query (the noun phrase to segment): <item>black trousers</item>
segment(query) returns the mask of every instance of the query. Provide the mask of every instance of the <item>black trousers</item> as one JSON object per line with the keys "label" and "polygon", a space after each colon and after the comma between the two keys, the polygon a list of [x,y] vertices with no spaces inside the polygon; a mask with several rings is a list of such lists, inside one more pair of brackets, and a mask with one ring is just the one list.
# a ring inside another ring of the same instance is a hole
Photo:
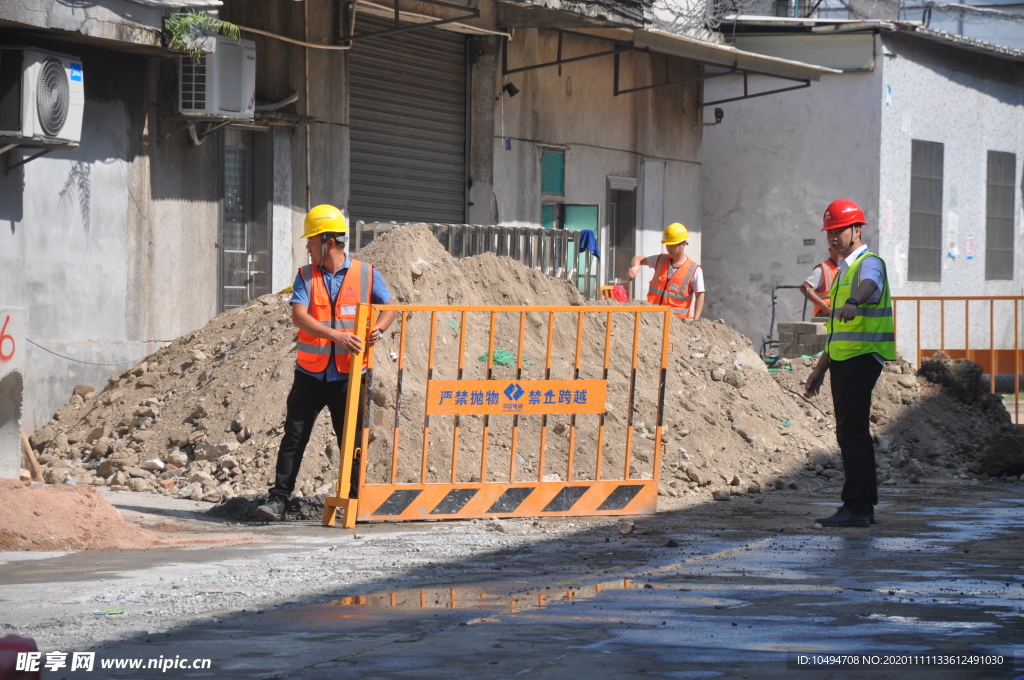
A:
{"label": "black trousers", "polygon": [[849,511],[860,514],[868,514],[877,503],[877,483],[874,450],[869,424],[872,391],[882,371],[882,364],[869,353],[841,361],[830,361],[831,388],[836,418],[836,434],[843,460],[845,480],[841,497],[843,504]]}
{"label": "black trousers", "polygon": [[[333,427],[340,447],[349,382],[345,380],[328,382],[295,370],[294,382],[287,399],[287,412],[283,436],[278,453],[275,484],[270,492],[270,496],[288,499],[294,490],[302,459],[316,419],[325,406],[329,409]],[[361,403],[356,423],[362,423],[363,410]],[[357,473],[358,465],[353,466],[353,481]]]}

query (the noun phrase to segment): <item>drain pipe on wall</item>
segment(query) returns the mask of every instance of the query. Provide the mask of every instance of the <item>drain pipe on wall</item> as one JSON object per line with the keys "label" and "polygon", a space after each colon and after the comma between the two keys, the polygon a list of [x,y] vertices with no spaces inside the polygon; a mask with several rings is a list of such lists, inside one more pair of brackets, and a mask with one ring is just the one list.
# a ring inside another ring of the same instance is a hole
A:
{"label": "drain pipe on wall", "polygon": [[[309,1],[303,3],[304,9],[304,39],[306,44],[304,48],[304,110],[306,115],[310,116],[310,96],[309,89],[310,85],[309,66],[309,32],[308,15]],[[305,132],[306,200],[306,211],[308,212],[311,208],[311,162],[310,158],[311,142],[311,125],[305,125]]]}

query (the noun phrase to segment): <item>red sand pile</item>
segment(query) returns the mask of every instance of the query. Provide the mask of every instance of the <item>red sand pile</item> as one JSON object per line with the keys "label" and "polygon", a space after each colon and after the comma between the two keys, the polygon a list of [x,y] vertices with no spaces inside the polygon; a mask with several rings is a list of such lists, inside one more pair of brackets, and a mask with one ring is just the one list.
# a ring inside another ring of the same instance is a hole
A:
{"label": "red sand pile", "polygon": [[[0,479],[0,517],[4,518],[0,530],[0,551],[23,550],[94,550],[167,548],[213,542],[209,539],[184,536],[171,538],[142,528],[129,525],[115,508],[109,503],[91,486],[27,486],[19,480]],[[237,542],[238,537],[222,535],[217,542],[225,540]]]}

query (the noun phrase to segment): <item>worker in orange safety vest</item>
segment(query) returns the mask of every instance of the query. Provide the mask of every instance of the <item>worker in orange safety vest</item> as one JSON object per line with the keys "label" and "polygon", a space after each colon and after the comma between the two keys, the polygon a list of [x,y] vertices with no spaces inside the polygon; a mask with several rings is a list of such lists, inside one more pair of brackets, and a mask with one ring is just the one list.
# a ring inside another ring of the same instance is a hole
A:
{"label": "worker in orange safety vest", "polygon": [[648,256],[639,255],[633,258],[627,274],[629,279],[634,279],[640,272],[641,266],[645,265],[655,269],[655,275],[651,282],[647,296],[648,302],[658,305],[666,305],[672,307],[675,315],[679,318],[699,319],[703,308],[705,292],[702,267],[685,254],[685,248],[688,243],[688,230],[680,223],[672,223],[664,229],[661,243],[666,246],[667,254]]}
{"label": "worker in orange safety vest", "polygon": [[831,310],[829,292],[838,269],[837,261],[843,259],[829,247],[829,258],[814,267],[800,288],[805,298],[815,305],[812,316],[817,317],[828,316]]}
{"label": "worker in orange safety vest", "polygon": [[[379,272],[371,265],[354,259],[345,254],[345,244],[348,239],[348,221],[344,212],[331,205],[319,205],[309,211],[305,219],[303,238],[307,238],[306,249],[312,262],[300,268],[294,282],[291,300],[293,324],[298,328],[295,377],[287,402],[287,413],[277,461],[275,482],[267,502],[256,509],[258,517],[277,521],[282,519],[287,501],[294,490],[303,455],[317,417],[325,406],[329,409],[335,434],[341,440],[349,377],[352,372],[352,356],[362,350],[362,342],[355,332],[356,304],[385,305],[393,300]],[[395,311],[385,310],[379,314],[366,340],[371,345],[377,342],[396,316]],[[364,364],[355,370],[361,373]]]}

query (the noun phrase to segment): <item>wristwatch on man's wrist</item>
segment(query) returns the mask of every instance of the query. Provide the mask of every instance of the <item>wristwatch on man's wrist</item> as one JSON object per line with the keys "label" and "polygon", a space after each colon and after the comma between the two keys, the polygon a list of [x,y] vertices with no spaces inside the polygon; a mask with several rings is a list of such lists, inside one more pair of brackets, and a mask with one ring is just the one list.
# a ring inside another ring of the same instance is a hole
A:
{"label": "wristwatch on man's wrist", "polygon": [[849,298],[848,298],[845,304],[851,304],[855,306],[856,308],[860,304],[856,298],[852,297],[851,297]]}

